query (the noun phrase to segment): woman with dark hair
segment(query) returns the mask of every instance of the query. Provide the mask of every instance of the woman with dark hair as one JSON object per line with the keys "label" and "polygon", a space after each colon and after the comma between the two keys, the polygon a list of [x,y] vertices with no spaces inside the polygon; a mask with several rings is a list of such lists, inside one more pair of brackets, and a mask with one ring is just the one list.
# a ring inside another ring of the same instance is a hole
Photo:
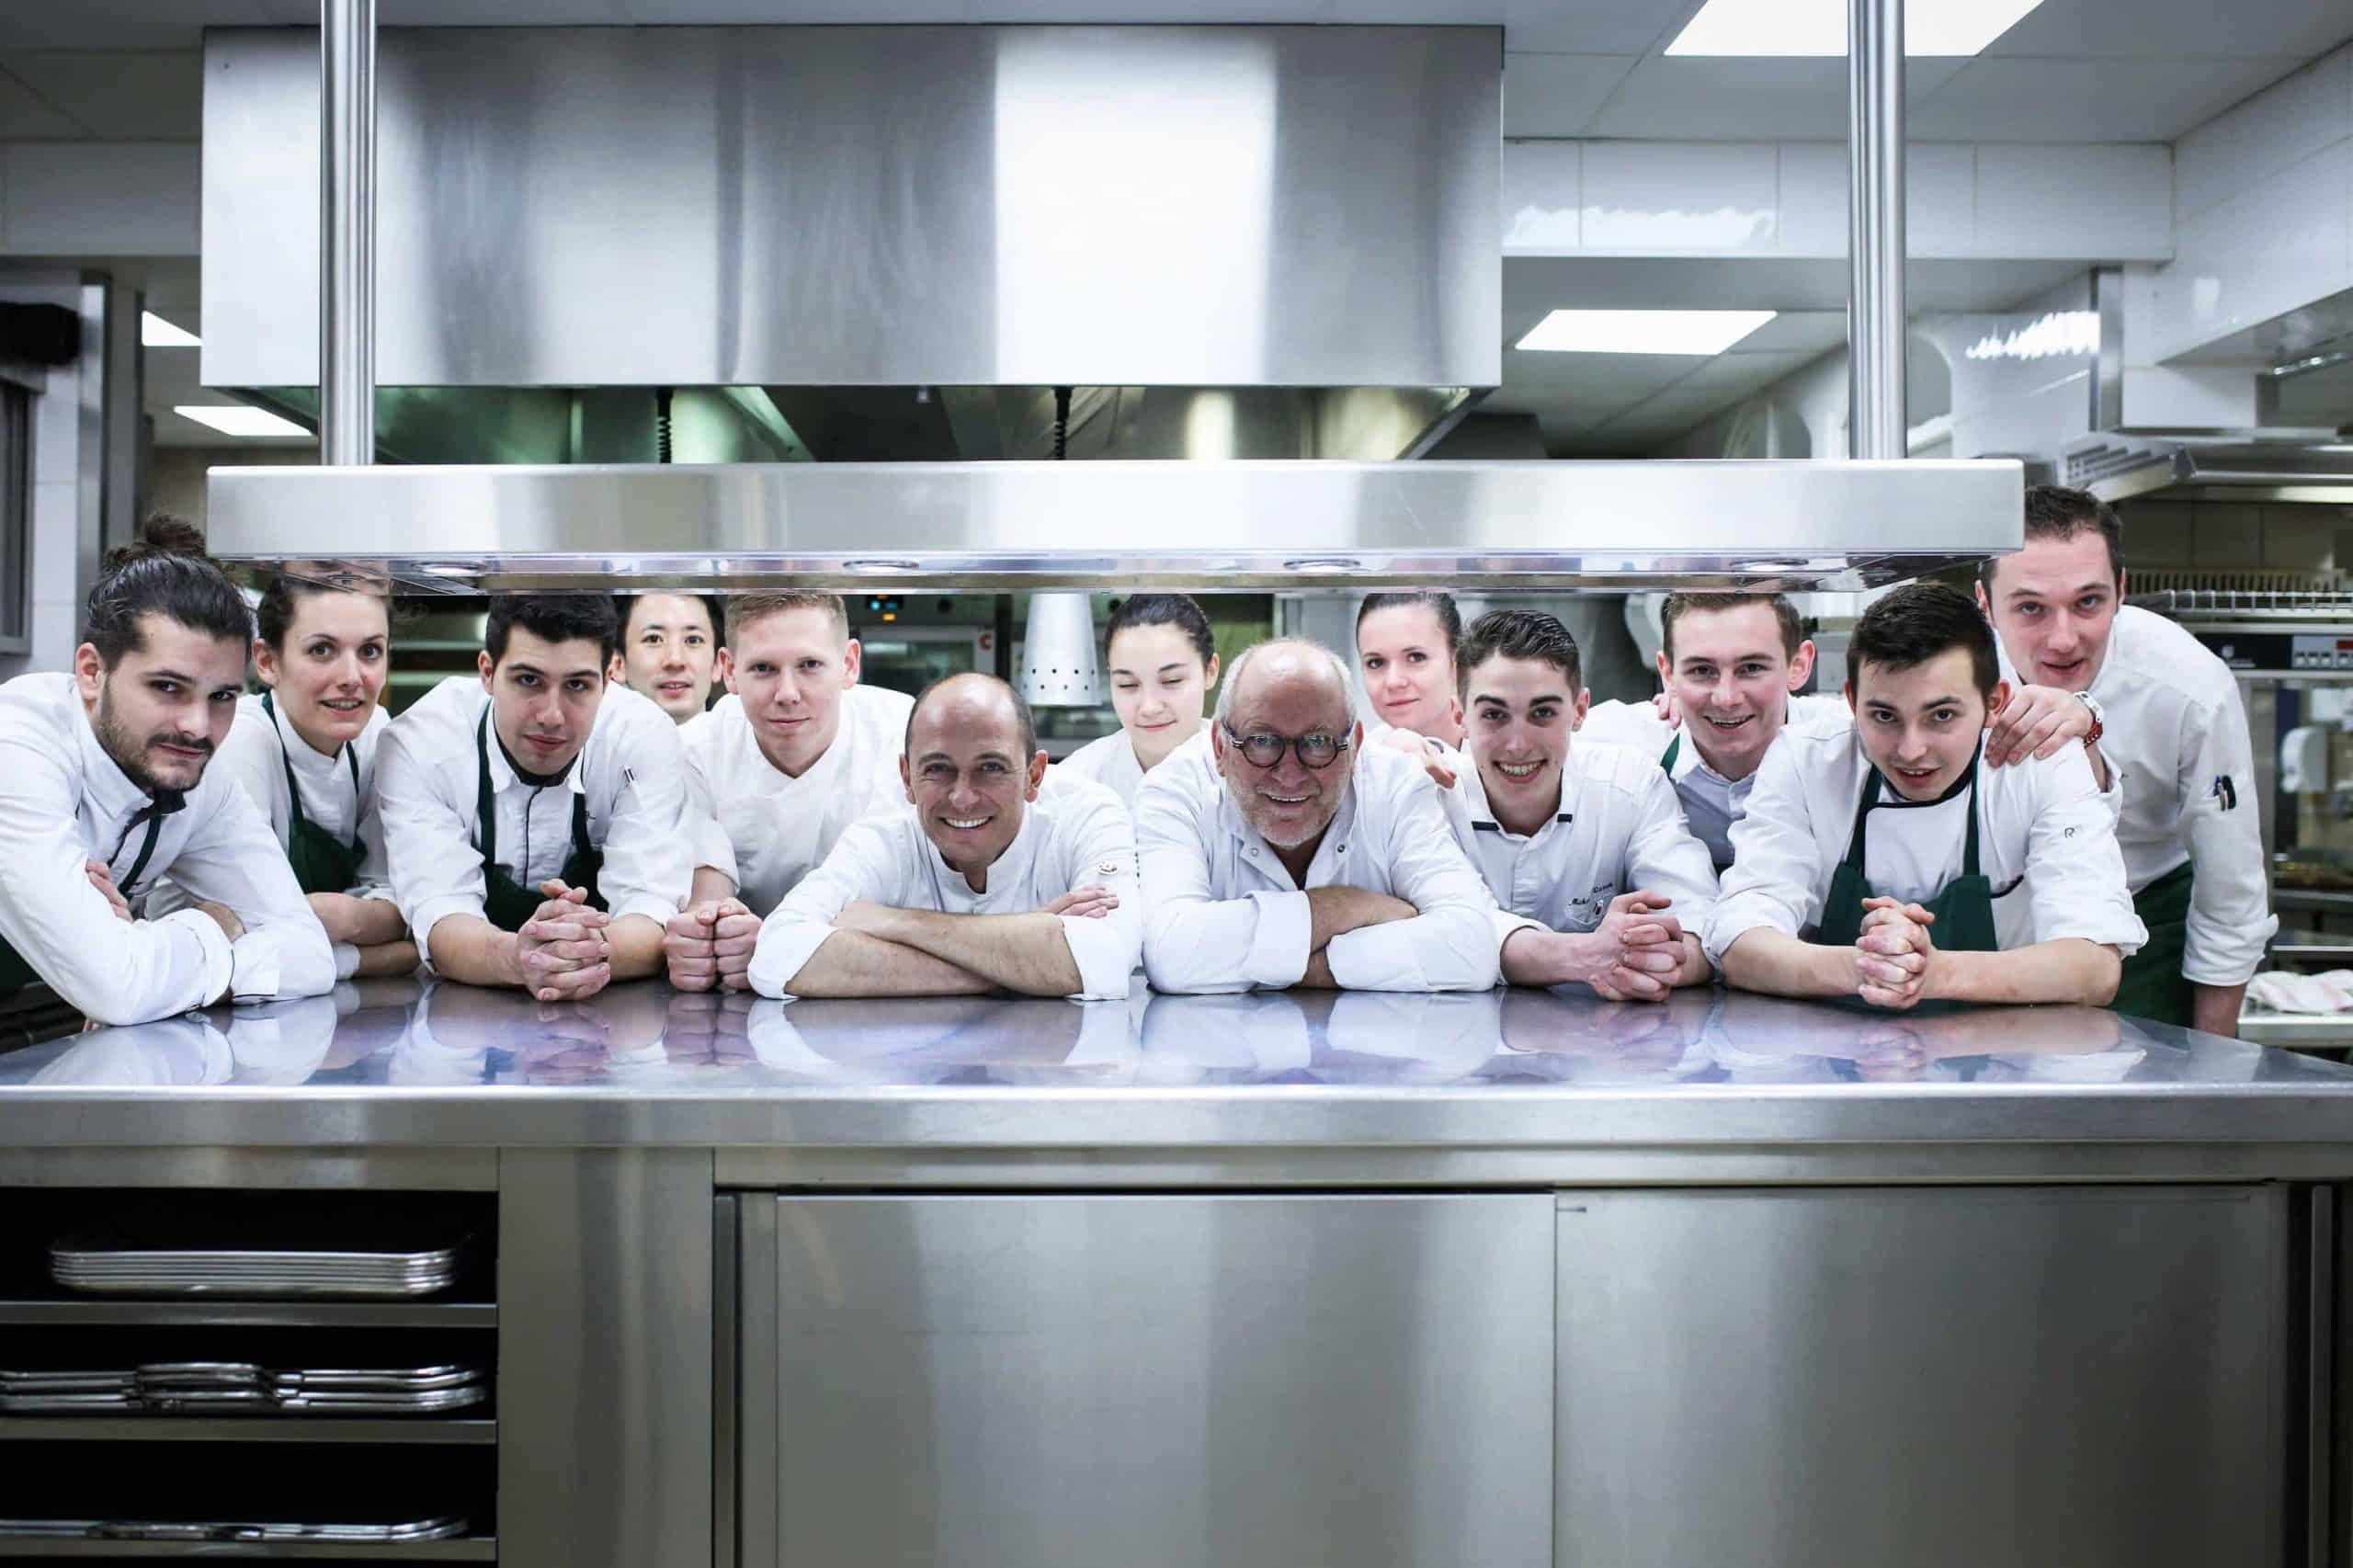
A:
{"label": "woman with dark hair", "polygon": [[1193,598],[1181,595],[1137,595],[1127,599],[1112,616],[1106,634],[1106,665],[1120,730],[1088,744],[1055,767],[1055,775],[1086,778],[1111,789],[1131,809],[1145,775],[1202,729],[1206,700],[1220,676],[1213,632],[1206,614]]}
{"label": "woman with dark hair", "polygon": [[1402,731],[1460,750],[1464,743],[1463,713],[1457,687],[1456,652],[1462,634],[1461,616],[1450,595],[1433,591],[1370,594],[1360,605],[1356,628],[1358,664],[1374,722],[1367,739],[1377,742],[1387,730]]}
{"label": "woman with dark hair", "polygon": [[252,658],[265,692],[240,699],[236,718],[213,766],[236,781],[268,823],[335,949],[338,976],[404,973],[415,968],[418,958],[392,895],[376,799],[376,748],[391,720],[379,702],[390,668],[389,604],[383,595],[333,586],[280,574],[260,597]]}

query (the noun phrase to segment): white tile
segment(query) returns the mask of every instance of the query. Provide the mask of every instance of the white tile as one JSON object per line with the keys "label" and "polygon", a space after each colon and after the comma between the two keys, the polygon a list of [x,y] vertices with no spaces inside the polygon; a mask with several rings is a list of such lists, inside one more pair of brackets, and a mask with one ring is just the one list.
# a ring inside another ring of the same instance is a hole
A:
{"label": "white tile", "polygon": [[2041,147],[1988,144],[1977,148],[1974,204],[1977,254],[2010,257],[2054,256],[2093,258],[2112,262],[2168,259],[2174,250],[2171,160],[2163,145],[2099,143]]}
{"label": "white tile", "polygon": [[1605,142],[1588,143],[1584,156],[1582,236],[1587,249],[1648,253],[1712,254],[1771,252],[1777,245],[1778,159],[1771,145]]}
{"label": "white tile", "polygon": [[[1907,253],[1914,260],[1959,258],[1974,256],[1973,149],[1965,145],[1915,142],[1906,147]],[[1791,256],[1845,257],[1848,244],[1848,156],[1844,143],[1785,142],[1779,146],[1781,253]]]}
{"label": "white tile", "polygon": [[32,477],[35,483],[72,480],[78,473],[80,444],[79,414],[77,399],[78,371],[70,367],[51,369],[46,390],[34,401],[31,411]]}
{"label": "white tile", "polygon": [[[1847,123],[1847,89],[1844,60],[1834,58],[1734,59],[1706,57],[1654,57],[1640,62],[1586,131],[1595,136],[1740,142],[1844,140]],[[1953,59],[1919,59],[1907,62],[1906,97],[1915,110],[1963,63]]]}
{"label": "white tile", "polygon": [[2063,443],[2089,430],[2089,370],[2064,370],[2059,373],[2045,377],[2041,385],[2021,396],[1964,413],[1956,407],[1953,421],[1953,457],[1961,458],[2053,452]]}
{"label": "white tile", "polygon": [[[2128,426],[2193,428],[2243,428],[2257,425],[2255,379],[2244,367],[2128,365],[2123,372],[2122,421]],[[2127,342],[2132,342],[2131,325],[2128,321]]]}
{"label": "white tile", "polygon": [[1612,93],[1638,62],[1634,56],[1529,53],[1514,52],[1505,56],[1503,127],[1506,137],[1570,137],[1582,134]]}
{"label": "white tile", "polygon": [[2177,215],[2187,220],[2264,178],[2353,133],[2353,50],[2339,50],[2184,135],[2177,143],[2175,172]]}
{"label": "white tile", "polygon": [[1573,252],[1580,248],[1582,143],[1572,142],[1507,142],[1502,149],[1501,170],[1504,225],[1503,246],[1506,254],[1536,255]]}
{"label": "white tile", "polygon": [[1906,134],[1938,140],[2027,142],[2154,142],[2176,138],[2302,64],[2296,58],[2079,62],[1980,57],[1965,63],[1948,82],[1916,100]]}
{"label": "white tile", "polygon": [[2347,189],[2353,181],[2353,140],[2325,150],[2179,226],[2174,260],[2153,273],[2148,292],[2147,347],[2131,348],[2134,359],[2163,360],[2353,287],[2353,201]]}

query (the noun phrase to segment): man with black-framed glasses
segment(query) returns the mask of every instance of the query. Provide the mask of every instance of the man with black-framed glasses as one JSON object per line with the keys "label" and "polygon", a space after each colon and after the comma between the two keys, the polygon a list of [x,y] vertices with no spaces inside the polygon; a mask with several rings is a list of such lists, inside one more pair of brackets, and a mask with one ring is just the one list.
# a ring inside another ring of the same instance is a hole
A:
{"label": "man with black-framed glasses", "polygon": [[1406,756],[1362,750],[1354,684],[1336,655],[1311,641],[1285,639],[1256,645],[1236,659],[1221,688],[1213,722],[1148,776],[1134,805],[1145,904],[1144,966],[1152,985],[1166,992],[1226,992],[1300,986],[1400,991],[1479,990],[1499,978],[1494,896],[1450,835],[1439,794],[1421,765]]}

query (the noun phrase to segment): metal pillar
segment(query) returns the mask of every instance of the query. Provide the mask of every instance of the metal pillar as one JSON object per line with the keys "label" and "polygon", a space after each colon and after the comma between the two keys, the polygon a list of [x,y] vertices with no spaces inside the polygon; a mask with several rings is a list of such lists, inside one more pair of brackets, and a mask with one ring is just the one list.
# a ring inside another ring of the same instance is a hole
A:
{"label": "metal pillar", "polygon": [[324,462],[333,465],[367,465],[374,457],[374,394],[375,81],[376,0],[321,0],[321,256],[320,429]]}
{"label": "metal pillar", "polygon": [[1858,459],[1900,459],[1906,456],[1905,365],[1908,333],[1905,296],[1904,68],[1902,0],[1848,0],[1850,291],[1849,301],[1850,394],[1849,456]]}

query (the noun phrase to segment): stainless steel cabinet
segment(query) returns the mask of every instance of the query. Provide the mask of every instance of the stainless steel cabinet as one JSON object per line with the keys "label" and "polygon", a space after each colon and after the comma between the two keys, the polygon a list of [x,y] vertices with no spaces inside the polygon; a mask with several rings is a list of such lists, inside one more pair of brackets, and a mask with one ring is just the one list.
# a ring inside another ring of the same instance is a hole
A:
{"label": "stainless steel cabinet", "polygon": [[1559,1210],[1558,1562],[1569,1568],[2196,1568],[2281,1562],[2288,1311],[2287,1199],[2281,1188],[1984,1188],[1564,1195]]}
{"label": "stainless steel cabinet", "polygon": [[740,1568],[955,1565],[959,1568],[1291,1568],[1432,1564],[1541,1568],[1552,1562],[1553,1199],[1548,1195],[1496,1196],[745,1198],[740,1206],[736,1426]]}

